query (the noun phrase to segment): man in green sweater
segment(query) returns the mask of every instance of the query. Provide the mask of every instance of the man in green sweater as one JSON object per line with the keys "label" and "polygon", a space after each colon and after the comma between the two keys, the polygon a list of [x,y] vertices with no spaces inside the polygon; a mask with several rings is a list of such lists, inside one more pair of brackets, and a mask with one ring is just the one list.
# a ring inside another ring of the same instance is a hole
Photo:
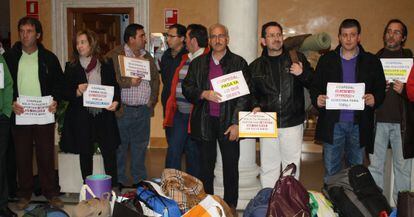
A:
{"label": "man in green sweater", "polygon": [[6,163],[6,157],[7,147],[9,143],[10,133],[10,118],[12,110],[13,86],[13,81],[10,74],[9,70],[4,59],[2,55],[0,55],[0,216],[9,217],[17,217],[16,213],[12,212],[8,207],[8,191]]}

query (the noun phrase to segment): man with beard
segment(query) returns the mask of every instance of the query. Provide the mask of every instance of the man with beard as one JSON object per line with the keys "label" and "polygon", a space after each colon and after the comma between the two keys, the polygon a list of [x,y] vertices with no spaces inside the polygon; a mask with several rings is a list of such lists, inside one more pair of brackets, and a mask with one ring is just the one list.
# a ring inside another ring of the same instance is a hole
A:
{"label": "man with beard", "polygon": [[[405,88],[405,84],[398,80],[391,81],[387,80],[386,96],[383,105],[376,110],[376,130],[374,148],[374,153],[369,155],[371,163],[369,169],[377,185],[383,189],[384,173],[384,168],[386,157],[386,152],[390,143],[393,156],[393,171],[396,178],[394,181],[393,195],[394,201],[397,201],[397,195],[399,191],[410,189],[411,167],[411,159],[404,159],[414,157],[414,155],[408,155],[413,146],[414,133],[407,133],[407,128],[414,127],[414,123],[410,122],[407,117],[408,113],[413,112],[407,98]],[[380,58],[413,58],[411,50],[403,48],[407,37],[407,27],[403,22],[397,19],[394,19],[389,21],[384,30],[383,36],[384,46],[376,55]]]}
{"label": "man with beard", "polygon": [[260,138],[260,145],[261,173],[260,178],[262,187],[273,187],[280,174],[280,170],[293,162],[297,167],[297,171],[295,177],[299,178],[300,165],[303,134],[303,123],[305,118],[304,99],[304,87],[308,87],[311,83],[312,69],[309,63],[303,54],[295,51],[292,54],[297,56],[298,60],[293,56],[291,57],[288,50],[283,47],[283,31],[281,25],[276,22],[268,22],[262,26],[261,42],[264,47],[262,55],[249,65],[248,71],[252,79],[253,107],[253,112],[277,112],[278,138]]}

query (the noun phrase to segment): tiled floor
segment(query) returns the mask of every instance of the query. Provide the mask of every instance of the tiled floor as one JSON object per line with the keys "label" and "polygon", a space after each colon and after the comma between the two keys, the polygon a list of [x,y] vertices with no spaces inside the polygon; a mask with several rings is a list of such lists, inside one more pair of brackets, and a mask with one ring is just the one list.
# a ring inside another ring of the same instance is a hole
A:
{"label": "tiled floor", "polygon": [[[308,143],[303,146],[302,163],[300,170],[301,173],[300,180],[303,184],[308,190],[314,190],[318,191],[322,188],[323,166],[321,148],[319,145],[315,145],[310,143]],[[164,167],[164,163],[166,151],[166,149],[162,148],[150,148],[147,153],[146,163],[148,171],[149,178],[154,178],[159,177]],[[78,194],[67,194],[60,197],[65,201],[65,206],[64,208],[70,215],[78,199]],[[33,198],[36,204],[40,201],[45,201],[44,197]],[[15,203],[10,203],[10,207],[15,211],[17,211]],[[19,210],[18,215],[22,217],[23,212]],[[242,216],[243,211],[241,209],[239,212],[239,216]],[[258,158],[259,154],[257,152],[257,162],[259,162]]]}

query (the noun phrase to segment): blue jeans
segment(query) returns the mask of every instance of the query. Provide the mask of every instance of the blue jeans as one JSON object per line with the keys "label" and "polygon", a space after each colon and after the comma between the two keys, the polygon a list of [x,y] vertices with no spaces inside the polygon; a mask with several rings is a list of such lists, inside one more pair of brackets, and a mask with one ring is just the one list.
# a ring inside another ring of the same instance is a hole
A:
{"label": "blue jeans", "polygon": [[137,107],[132,107],[124,106],[124,112],[122,117],[117,120],[121,139],[121,143],[117,151],[118,182],[124,184],[128,183],[128,179],[125,173],[126,153],[129,145],[130,145],[131,159],[131,174],[133,178],[133,183],[136,184],[141,180],[147,178],[147,174],[145,164],[145,159],[147,147],[149,143],[150,133],[150,109],[145,104]]}
{"label": "blue jeans", "polygon": [[173,127],[166,127],[166,135],[168,144],[168,148],[166,158],[166,168],[173,168],[181,171],[181,164],[182,154],[185,153],[186,159],[186,172],[191,175],[199,178],[200,173],[199,154],[199,144],[191,138],[188,132],[188,128],[189,114],[185,114],[177,111],[174,116]]}
{"label": "blue jeans", "polygon": [[393,193],[393,197],[394,201],[397,201],[398,195],[397,197],[398,191],[410,190],[411,180],[411,159],[404,159],[403,155],[401,134],[400,127],[400,123],[383,123],[379,122],[376,126],[376,131],[374,147],[374,153],[369,155],[371,164],[370,163],[369,169],[376,183],[379,187],[383,189],[384,175],[384,167],[386,159],[386,152],[388,148],[388,144],[391,143],[392,152],[394,179]]}
{"label": "blue jeans", "polygon": [[326,182],[328,177],[334,175],[343,169],[343,158],[345,158],[345,163],[347,167],[363,163],[363,156],[364,148],[360,148],[359,135],[359,125],[351,122],[339,122],[334,125],[333,144],[325,143],[323,145],[323,154],[324,158],[325,172],[324,181]]}

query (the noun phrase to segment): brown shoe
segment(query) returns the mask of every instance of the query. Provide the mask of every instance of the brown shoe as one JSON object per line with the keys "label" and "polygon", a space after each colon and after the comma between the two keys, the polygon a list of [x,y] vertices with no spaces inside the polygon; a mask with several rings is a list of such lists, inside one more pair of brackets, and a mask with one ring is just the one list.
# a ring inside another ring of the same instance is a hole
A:
{"label": "brown shoe", "polygon": [[30,199],[22,198],[20,198],[17,203],[16,205],[18,210],[23,210],[27,208],[30,202]]}
{"label": "brown shoe", "polygon": [[53,197],[52,199],[48,200],[50,205],[54,207],[61,208],[65,205],[64,204],[62,200],[58,197]]}

